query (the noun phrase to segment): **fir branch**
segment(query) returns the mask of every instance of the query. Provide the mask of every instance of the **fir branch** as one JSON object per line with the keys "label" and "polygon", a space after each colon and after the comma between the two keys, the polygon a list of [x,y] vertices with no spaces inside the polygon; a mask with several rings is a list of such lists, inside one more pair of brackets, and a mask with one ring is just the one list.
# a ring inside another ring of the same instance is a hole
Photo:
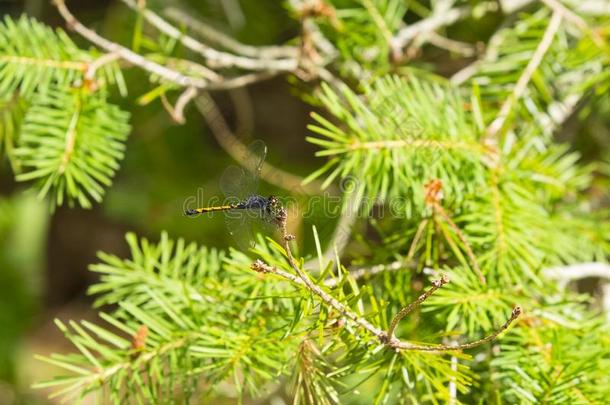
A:
{"label": "fir branch", "polygon": [[503,127],[516,101],[521,97],[533,75],[550,47],[559,28],[562,20],[562,13],[554,12],[541,41],[515,85],[511,94],[502,105],[497,117],[488,127],[486,132],[489,138],[494,138]]}
{"label": "fir branch", "polygon": [[[448,195],[459,202],[468,191],[456,187],[451,174],[459,167],[472,177],[461,183],[474,190],[479,182],[488,161],[497,155],[497,150],[480,142],[478,130],[474,126],[469,116],[464,113],[459,95],[451,88],[414,77],[408,82],[396,77],[385,77],[366,87],[361,97],[344,87],[338,92],[324,86],[322,100],[330,113],[340,121],[340,127],[317,114],[311,114],[319,125],[309,125],[309,129],[318,135],[306,139],[323,148],[317,155],[333,157],[326,166],[312,174],[309,179],[328,173],[325,186],[337,177],[355,176],[364,187],[364,195],[372,199],[384,201],[392,197],[405,197],[405,212],[411,212],[413,208],[422,209],[424,204],[423,192],[425,183],[432,178],[439,178],[446,186]],[[377,176],[379,172],[383,173],[382,179]]]}
{"label": "fir branch", "polygon": [[71,205],[75,202],[86,208],[91,207],[91,199],[100,202],[104,193],[103,185],[108,186],[123,156],[124,142],[130,130],[127,113],[106,102],[103,94],[97,93],[90,94],[85,90],[51,86],[52,91],[35,95],[24,119],[20,141],[20,146],[14,150],[13,155],[25,171],[16,176],[18,181],[27,181],[36,180],[40,191],[38,195],[42,198],[51,192],[53,205],[61,206],[65,200]]}
{"label": "fir branch", "polygon": [[563,330],[552,324],[548,325],[540,324],[533,320],[535,327],[523,328],[501,343],[500,356],[492,361],[495,370],[493,378],[506,384],[507,389],[502,392],[502,397],[508,401],[525,401],[539,403],[603,403],[609,394],[608,377],[605,372],[610,354],[607,345],[599,344],[608,327],[586,320],[581,320],[578,328]]}
{"label": "fir branch", "polygon": [[77,48],[73,42],[60,30],[53,30],[25,16],[20,17],[16,22],[6,15],[0,26],[0,98],[10,97],[17,91],[22,98],[27,100],[39,89],[47,89],[50,85],[68,86],[81,77],[88,68],[88,61],[92,58],[89,54]]}
{"label": "fir branch", "polygon": [[[340,314],[372,334],[383,344],[397,350],[406,350],[440,352],[445,351],[469,349],[479,346],[495,339],[500,333],[508,328],[513,321],[517,319],[522,312],[521,307],[517,306],[513,310],[510,318],[498,329],[492,334],[473,342],[456,345],[433,345],[427,346],[400,341],[372,324],[364,318],[358,315],[345,305],[323,290],[320,286],[313,282],[307,274],[296,262],[290,247],[290,243],[295,237],[287,233],[286,225],[287,217],[286,211],[284,209],[277,217],[281,229],[284,252],[289,265],[298,277],[258,260],[251,264],[251,270],[263,273],[271,273],[278,275],[306,288],[312,293],[318,296],[321,300]],[[429,294],[424,294],[422,301],[448,280],[441,279]],[[404,315],[399,314],[394,319],[400,320]],[[421,303],[416,301],[415,305]]]}
{"label": "fir branch", "polygon": [[[90,293],[100,294],[96,304],[118,304],[118,309],[111,315],[101,313],[101,317],[115,328],[84,322],[80,324],[71,321],[69,329],[59,322],[59,326],[80,353],[69,356],[52,355],[41,359],[60,367],[69,375],[40,384],[36,387],[57,387],[55,394],[70,398],[103,388],[102,398],[155,401],[175,399],[175,389],[178,384],[188,400],[199,378],[214,387],[226,381],[235,381],[236,396],[261,395],[265,385],[287,370],[288,354],[295,351],[299,334],[288,340],[282,337],[292,310],[281,297],[286,291],[269,286],[262,287],[260,281],[252,277],[249,271],[222,265],[223,253],[178,241],[174,242],[163,233],[159,244],[153,244],[144,239],[139,240],[132,234],[127,235],[132,258],[123,260],[107,254],[100,254],[101,263],[93,266],[92,270],[101,273],[101,282],[90,289]],[[258,293],[280,298],[274,302],[256,297]]]}

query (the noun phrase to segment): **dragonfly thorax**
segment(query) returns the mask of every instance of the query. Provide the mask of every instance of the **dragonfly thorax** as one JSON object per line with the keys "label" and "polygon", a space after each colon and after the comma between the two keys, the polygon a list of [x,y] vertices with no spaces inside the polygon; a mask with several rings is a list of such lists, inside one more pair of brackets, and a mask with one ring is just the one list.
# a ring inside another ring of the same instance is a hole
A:
{"label": "dragonfly thorax", "polygon": [[270,212],[274,211],[279,205],[279,201],[276,196],[265,197],[258,195],[252,195],[245,200],[237,204],[236,208],[240,209],[259,210]]}
{"label": "dragonfly thorax", "polygon": [[238,204],[237,203],[237,208],[244,209],[262,209],[266,208],[267,204],[267,198],[257,195],[253,195]]}

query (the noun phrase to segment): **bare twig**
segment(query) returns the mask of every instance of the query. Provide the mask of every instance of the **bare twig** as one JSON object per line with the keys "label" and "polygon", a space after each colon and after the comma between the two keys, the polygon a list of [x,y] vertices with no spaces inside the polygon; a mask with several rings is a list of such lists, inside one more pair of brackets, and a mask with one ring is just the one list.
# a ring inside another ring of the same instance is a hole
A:
{"label": "bare twig", "polygon": [[569,281],[591,277],[601,278],[610,280],[610,264],[598,262],[590,262],[586,263],[582,263],[550,268],[543,270],[543,274],[547,277],[557,280],[565,280]]}
{"label": "bare twig", "polygon": [[103,38],[94,31],[84,26],[74,17],[66,6],[64,0],[53,0],[56,7],[68,26],[94,44],[105,50],[107,52],[116,54],[121,58],[132,64],[140,67],[166,80],[184,87],[206,88],[209,83],[205,80],[187,76],[147,59],[140,55],[120,45]]}
{"label": "bare twig", "polygon": [[422,303],[438,289],[449,282],[449,279],[444,275],[442,275],[441,279],[432,281],[432,287],[419,296],[416,300],[400,310],[393,318],[388,329],[387,334],[390,339],[394,339],[394,332],[400,320],[409,314]]}
{"label": "bare twig", "polygon": [[568,8],[559,1],[557,0],[540,0],[556,13],[558,13],[568,22],[576,26],[584,33],[590,37],[598,48],[605,50],[608,55],[609,46],[607,42],[601,34],[596,30],[591,28],[584,19]]}
{"label": "bare twig", "polygon": [[460,85],[465,82],[477,73],[482,63],[482,59],[479,59],[467,65],[452,75],[450,79],[450,82],[455,85]]}
{"label": "bare twig", "polygon": [[140,8],[135,0],[121,0],[126,4],[133,9],[141,13],[146,20],[160,31],[172,38],[179,40],[184,46],[198,53],[205,58],[210,67],[219,68],[235,67],[250,70],[294,71],[298,66],[298,60],[295,58],[277,59],[265,58],[253,58],[236,55],[226,52],[219,51],[211,47],[204,44],[192,37],[183,33],[151,10]]}
{"label": "bare twig", "polygon": [[[255,72],[233,78],[225,79],[203,66],[190,61],[182,61],[190,64],[191,68],[195,68],[210,80],[183,74],[178,71],[150,60],[116,43],[109,41],[83,25],[74,17],[66,6],[64,0],[53,0],[59,12],[66,21],[68,26],[94,44],[105,50],[114,58],[119,58],[124,60],[164,79],[185,88],[216,90],[225,90],[243,86],[275,76],[279,73],[275,70]],[[92,66],[95,70],[101,63],[108,63],[108,60],[100,58],[97,66]]]}
{"label": "bare twig", "polygon": [[202,22],[201,20],[195,18],[189,13],[174,7],[168,7],[162,12],[174,22],[184,24],[210,42],[241,55],[253,58],[266,59],[289,58],[294,58],[298,57],[298,48],[293,46],[252,46],[244,44]]}
{"label": "bare twig", "polygon": [[244,87],[254,83],[270,79],[278,75],[281,72],[275,71],[261,71],[257,72],[253,72],[249,73],[239,76],[231,78],[225,78],[211,83],[207,86],[206,90],[214,91],[215,90],[229,90]]}
{"label": "bare twig", "polygon": [[[296,276],[258,260],[253,263],[251,268],[258,272],[278,275],[296,284],[305,288],[335,310],[344,317],[373,335],[383,344],[396,350],[411,350],[435,352],[462,350],[479,346],[496,338],[500,333],[508,328],[513,321],[517,319],[522,312],[521,308],[518,306],[513,309],[511,316],[500,328],[490,335],[476,341],[457,345],[422,345],[398,340],[386,332],[375,326],[333,297],[312,281],[308,275],[295,260],[291,250],[290,243],[295,237],[287,233],[286,225],[287,217],[286,211],[282,210],[276,219],[281,229],[282,237],[282,242],[288,263],[295,272]],[[427,293],[412,305],[418,305],[443,284],[443,278],[433,288],[431,292]],[[397,322],[415,307],[406,307],[395,318]]]}
{"label": "bare twig", "polygon": [[187,59],[169,57],[164,58],[165,66],[171,69],[182,71],[185,75],[189,75],[193,74],[197,77],[203,78],[212,82],[219,82],[223,80],[223,76],[219,74],[205,66]]}
{"label": "bare twig", "polygon": [[542,272],[546,277],[557,280],[560,288],[565,288],[568,282],[591,277],[603,280],[601,288],[602,292],[602,300],[601,298],[602,307],[606,312],[607,319],[610,319],[610,264],[598,262],[589,262],[587,263],[581,263],[545,269]]}
{"label": "bare twig", "polygon": [[541,41],[538,46],[529,62],[519,78],[512,92],[502,105],[500,111],[497,116],[488,127],[486,132],[489,139],[494,138],[503,127],[515,104],[521,97],[525,91],[530,80],[542,61],[547,51],[548,51],[559,28],[562,20],[562,14],[558,12],[554,12]]}
{"label": "bare twig", "polygon": [[116,60],[119,59],[119,55],[111,52],[112,53],[107,53],[90,63],[84,75],[84,80],[94,80],[97,70],[103,66]]}
{"label": "bare twig", "polygon": [[606,0],[591,0],[573,5],[578,13],[594,17],[601,17],[610,15],[610,3]]}
{"label": "bare twig", "polygon": [[393,54],[400,55],[407,44],[419,35],[434,31],[444,26],[450,25],[470,15],[472,9],[468,6],[464,6],[466,7],[454,8],[446,11],[442,13],[434,14],[430,17],[423,19],[400,30],[391,40],[390,44]]}
{"label": "bare twig", "polygon": [[194,87],[189,87],[181,94],[176,102],[175,107],[172,108],[171,105],[166,105],[166,99],[164,93],[162,96],[162,100],[171,117],[178,123],[182,124],[185,123],[184,110],[189,101],[190,101],[197,96],[197,91]]}
{"label": "bare twig", "polygon": [[[481,339],[463,344],[451,345],[421,346],[419,344],[415,350],[426,351],[442,351],[465,350],[480,346],[493,340],[510,326],[522,313],[522,308],[519,306],[515,306],[509,319],[499,328],[491,334]],[[402,346],[406,344],[402,342],[399,342],[394,346],[399,349],[413,350],[411,344],[407,342],[407,348]]]}
{"label": "bare twig", "polygon": [[475,45],[465,42],[454,40],[438,34],[435,32],[430,32],[427,36],[429,43],[439,48],[452,52],[459,54],[464,57],[473,57],[476,53],[476,49]]}

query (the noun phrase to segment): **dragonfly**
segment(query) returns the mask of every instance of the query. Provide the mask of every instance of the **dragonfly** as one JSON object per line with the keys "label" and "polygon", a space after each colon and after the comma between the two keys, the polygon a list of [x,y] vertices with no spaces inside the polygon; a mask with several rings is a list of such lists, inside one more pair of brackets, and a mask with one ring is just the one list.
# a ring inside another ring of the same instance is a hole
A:
{"label": "dragonfly", "polygon": [[242,166],[232,165],[226,168],[220,180],[220,187],[226,198],[227,203],[223,205],[209,206],[186,210],[185,215],[192,216],[204,213],[221,212],[225,213],[225,222],[229,232],[237,243],[240,248],[247,249],[255,246],[255,232],[260,229],[273,231],[278,229],[281,223],[284,210],[278,198],[272,195],[267,197],[257,194],[260,174],[267,152],[267,147],[262,140],[255,140],[247,147],[247,152],[241,161]]}

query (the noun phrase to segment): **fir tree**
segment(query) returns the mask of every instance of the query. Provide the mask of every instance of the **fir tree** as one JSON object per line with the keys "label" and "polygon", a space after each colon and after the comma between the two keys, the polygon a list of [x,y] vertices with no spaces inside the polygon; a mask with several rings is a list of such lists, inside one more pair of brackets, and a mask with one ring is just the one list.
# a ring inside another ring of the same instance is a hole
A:
{"label": "fir tree", "polygon": [[[199,246],[163,232],[156,242],[128,233],[129,258],[102,253],[90,269],[101,277],[89,290],[100,308],[100,322],[55,321],[76,349],[74,353],[39,356],[62,370],[55,379],[37,383],[36,387],[53,387],[54,395],[70,400],[93,394],[113,403],[208,402],[217,397],[269,399],[286,394],[296,403],[604,403],[610,393],[608,323],[589,297],[562,287],[559,269],[590,262],[605,263],[610,252],[610,227],[607,215],[586,191],[609,170],[599,163],[584,163],[577,152],[553,136],[571,115],[589,113],[607,101],[610,49],[608,45],[609,13],[588,11],[574,2],[525,1],[514,11],[507,2],[367,0],[287,1],[288,12],[300,28],[298,37],[282,45],[256,47],[244,44],[177,9],[156,10],[134,0],[123,0],[137,18],[132,46],[112,42],[79,22],[62,0],[54,3],[69,27],[92,44],[87,50],[77,47],[68,34],[25,16],[0,23],[0,150],[9,159],[17,180],[27,182],[54,208],[65,203],[88,208],[102,200],[123,157],[130,128],[128,113],[109,101],[109,96],[129,97],[122,70],[139,69],[149,75],[151,90],[138,99],[144,105],[160,98],[175,121],[184,122],[184,110],[194,102],[220,142],[234,158],[247,152],[220,114],[208,92],[242,87],[278,75],[286,75],[307,102],[322,109],[311,115],[309,142],[317,146],[321,164],[303,182],[303,192],[311,194],[350,181],[342,190],[342,215],[335,232],[318,232],[324,219],[302,234],[292,235],[293,211],[282,210],[279,217],[279,236],[259,235],[256,247],[247,251]],[[490,16],[502,20],[482,49],[450,36],[452,24],[475,24]],[[426,60],[430,47],[475,60],[448,78],[434,73],[435,60]],[[265,166],[262,179],[287,190],[301,179],[287,172],[270,177]],[[382,207],[389,215],[374,218],[369,207]],[[314,239],[313,253],[304,248],[304,238]]]}

